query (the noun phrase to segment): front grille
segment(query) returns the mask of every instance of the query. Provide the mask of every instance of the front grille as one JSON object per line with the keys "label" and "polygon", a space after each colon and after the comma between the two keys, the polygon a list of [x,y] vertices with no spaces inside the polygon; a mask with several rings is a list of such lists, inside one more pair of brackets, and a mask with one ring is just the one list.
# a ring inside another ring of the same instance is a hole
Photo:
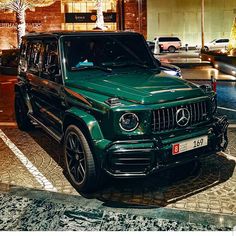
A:
{"label": "front grille", "polygon": [[176,114],[177,110],[181,108],[185,108],[189,110],[190,114],[190,120],[187,126],[189,126],[194,125],[207,120],[207,102],[205,101],[195,103],[178,106],[160,109],[153,111],[153,113],[152,128],[154,132],[159,132],[164,131],[173,130],[177,128],[182,128],[177,125],[176,118]]}

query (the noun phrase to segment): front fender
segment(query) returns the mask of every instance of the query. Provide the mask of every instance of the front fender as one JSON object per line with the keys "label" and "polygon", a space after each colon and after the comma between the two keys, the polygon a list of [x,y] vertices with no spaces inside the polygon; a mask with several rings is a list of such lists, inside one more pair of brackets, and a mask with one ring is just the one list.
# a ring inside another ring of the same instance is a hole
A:
{"label": "front fender", "polygon": [[[74,121],[70,122],[71,119],[78,121],[81,126],[82,124],[82,128],[85,129],[90,136],[91,140],[93,143],[95,149],[100,150],[104,150],[104,148],[111,142],[108,140],[104,139],[100,126],[98,122],[95,118],[95,117],[88,113],[75,107],[72,108],[66,111],[64,118],[64,123],[63,121],[64,126],[68,125],[68,121],[70,125]],[[66,127],[63,127],[64,130]]]}

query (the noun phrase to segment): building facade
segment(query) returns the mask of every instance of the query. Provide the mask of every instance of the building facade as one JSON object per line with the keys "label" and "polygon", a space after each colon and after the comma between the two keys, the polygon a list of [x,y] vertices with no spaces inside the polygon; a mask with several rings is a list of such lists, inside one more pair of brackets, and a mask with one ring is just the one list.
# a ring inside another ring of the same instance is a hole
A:
{"label": "building facade", "polygon": [[[61,30],[92,30],[96,24],[96,0],[56,0],[55,3],[47,7],[36,7],[35,9],[26,11],[26,32],[32,32],[52,31]],[[147,31],[146,0],[103,0],[103,11],[105,23],[109,30],[124,30],[137,31],[141,33],[146,37]],[[0,13],[0,49],[5,49],[17,47],[16,24],[16,16],[14,12],[3,10]]]}
{"label": "building facade", "polygon": [[[111,30],[128,30],[142,33],[147,39],[152,40],[157,36],[178,36],[182,41],[183,45],[187,43],[192,46],[200,44],[201,40],[201,0],[169,0],[168,2],[165,0],[103,0],[103,11],[106,26]],[[56,30],[91,30],[95,27],[96,19],[96,0],[57,0],[54,4],[48,7],[36,8],[32,10],[27,10],[26,14],[27,32],[55,31]],[[205,0],[205,41],[207,42],[220,37],[229,38],[233,20],[236,15],[236,0]],[[8,11],[0,11],[0,49],[4,49],[16,47],[17,43],[16,30],[16,16],[14,12]]]}
{"label": "building facade", "polygon": [[[188,44],[194,46],[201,43],[201,0],[168,0],[168,2],[163,0],[147,0],[147,35],[148,39],[153,40],[157,35],[178,36],[182,40],[183,44]],[[205,42],[209,42],[216,38],[229,38],[233,22],[236,15],[236,0],[205,0],[205,9],[204,13],[205,17]]]}

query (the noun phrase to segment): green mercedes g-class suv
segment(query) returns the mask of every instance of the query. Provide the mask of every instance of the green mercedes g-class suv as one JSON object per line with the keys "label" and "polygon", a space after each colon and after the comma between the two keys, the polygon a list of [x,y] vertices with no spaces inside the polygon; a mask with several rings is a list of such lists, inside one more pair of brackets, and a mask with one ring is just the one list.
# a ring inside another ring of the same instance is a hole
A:
{"label": "green mercedes g-class suv", "polygon": [[138,177],[143,177],[165,168],[182,164],[225,149],[227,145],[227,129],[228,123],[226,117],[216,117],[216,95],[209,86],[198,86],[179,78],[166,74],[160,70],[158,61],[154,57],[149,49],[143,36],[137,33],[127,32],[56,32],[48,33],[29,34],[22,39],[20,54],[18,82],[15,87],[15,111],[18,127],[22,130],[29,130],[36,123],[51,135],[54,139],[63,144],[65,168],[65,172],[70,181],[79,192],[91,192],[97,188],[104,174],[119,178]]}

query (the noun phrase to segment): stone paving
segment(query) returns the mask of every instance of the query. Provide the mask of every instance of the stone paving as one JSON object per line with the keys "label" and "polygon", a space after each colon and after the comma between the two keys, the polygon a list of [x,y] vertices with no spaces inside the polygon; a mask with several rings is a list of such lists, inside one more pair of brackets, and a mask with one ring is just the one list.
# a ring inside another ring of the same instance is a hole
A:
{"label": "stone paving", "polygon": [[[117,180],[108,179],[106,184],[101,191],[87,197],[100,200],[108,204],[114,203],[125,204],[136,206],[163,207],[170,209],[174,209],[201,212],[219,214],[236,215],[236,173],[235,162],[236,158],[230,159],[230,157],[222,155],[213,155],[201,160],[200,166],[187,165],[180,168],[171,169],[145,179]],[[11,128],[2,128],[3,131],[9,138],[52,184],[60,192],[75,195],[79,195],[64,177],[62,169],[62,155],[61,146],[57,143],[40,129],[36,129],[28,133],[22,132],[17,129]],[[39,189],[44,189],[35,180],[34,178],[16,158],[9,148],[0,140],[0,151],[1,155],[0,162],[0,183],[10,184]],[[227,153],[235,156],[236,129],[230,129],[229,134],[230,144]]]}
{"label": "stone paving", "polygon": [[[157,209],[153,215],[153,210],[149,209],[145,210],[145,213],[140,209],[136,215],[134,211],[128,212],[124,209],[108,208],[98,204],[94,204],[92,208],[85,203],[82,197],[73,198],[69,197],[61,196],[61,200],[58,201],[59,194],[53,194],[49,197],[45,196],[44,192],[38,192],[37,197],[30,195],[31,191],[17,189],[18,194],[11,193],[0,193],[0,230],[16,231],[105,231],[190,231],[232,231],[235,221],[232,217],[219,216],[224,220],[219,221],[211,216],[203,214],[194,214],[186,212],[181,212],[182,214],[173,210],[169,211],[162,210],[161,212]],[[24,192],[24,197],[18,192]],[[174,214],[176,219],[172,218]]]}
{"label": "stone paving", "polygon": [[[63,174],[61,158],[61,153],[62,153],[60,145],[42,131],[36,129],[30,133],[22,132],[18,129],[6,128],[3,131],[28,159],[52,184],[56,188],[58,192],[62,192],[70,194],[78,194],[65,178]],[[33,176],[29,174],[27,170],[14,155],[4,143],[0,140],[0,151],[1,155],[0,162],[0,179],[2,183],[6,183],[13,184],[26,187],[31,187],[41,189],[43,189],[43,186],[39,185]]]}

